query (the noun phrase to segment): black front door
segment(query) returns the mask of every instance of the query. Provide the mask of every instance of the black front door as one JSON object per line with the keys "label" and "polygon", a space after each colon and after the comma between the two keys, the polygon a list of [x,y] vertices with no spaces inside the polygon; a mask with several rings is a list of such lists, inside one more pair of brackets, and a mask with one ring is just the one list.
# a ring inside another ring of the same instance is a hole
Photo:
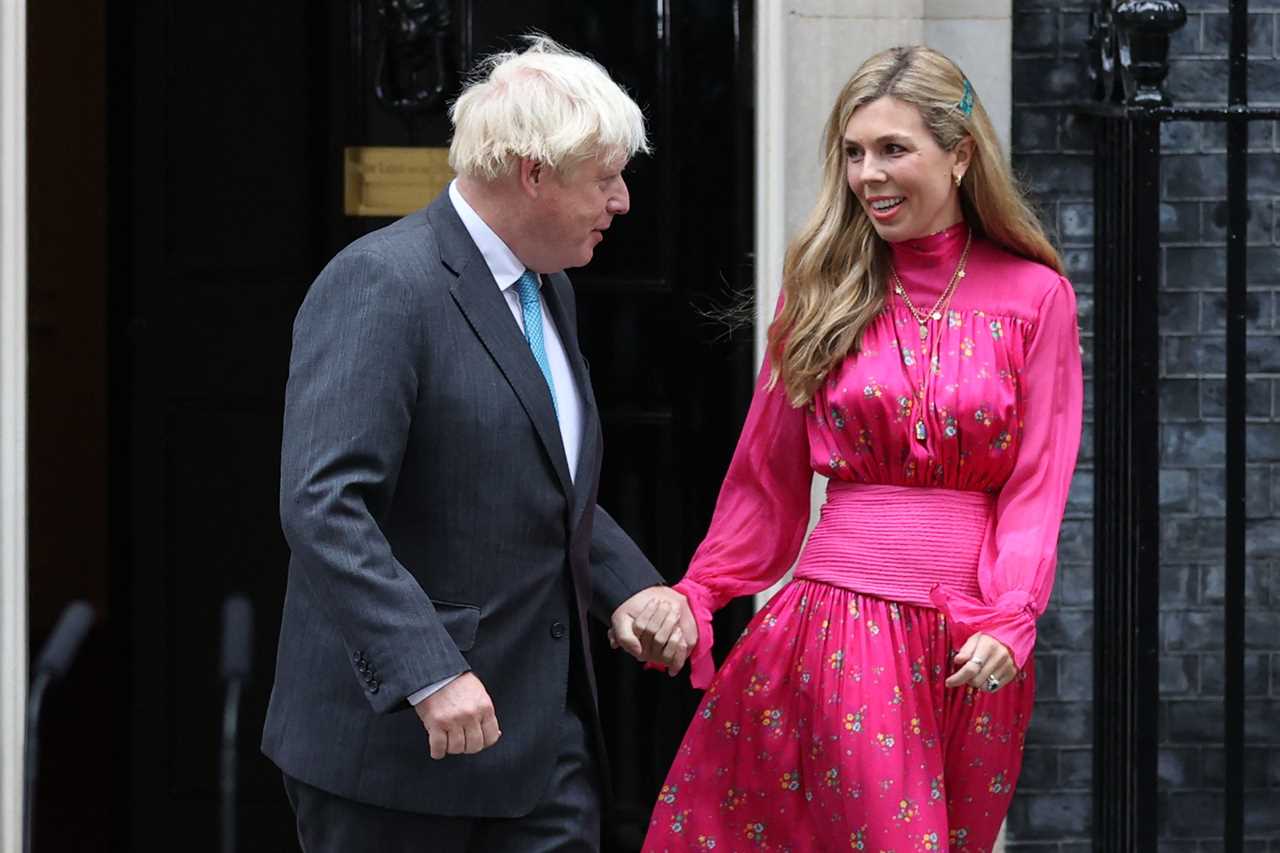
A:
{"label": "black front door", "polygon": [[[112,628],[128,667],[121,680],[117,831],[123,849],[216,849],[221,691],[217,676],[219,604],[232,591],[248,594],[256,613],[255,671],[243,704],[239,744],[241,849],[290,849],[294,833],[278,772],[256,752],[273,663],[287,557],[276,514],[280,419],[292,318],[313,276],[342,244],[390,220],[344,213],[343,150],[352,146],[446,146],[448,127],[431,63],[410,83],[378,72],[406,54],[386,51],[381,0],[317,3],[288,0],[256,5],[137,2],[110,11],[109,141],[112,442]],[[750,291],[752,230],[752,12],[750,2],[574,2],[440,4],[446,93],[475,60],[535,28],[601,61],[644,107],[656,152],[631,166],[632,213],[618,220],[591,266],[577,273],[581,336],[603,415],[606,451],[601,500],[670,579],[677,579],[704,529],[750,395],[751,329],[731,333],[707,317]],[[640,669],[597,638],[597,660],[619,805],[605,820],[607,850],[637,850],[653,797],[698,697],[686,685]],[[718,635],[732,639],[743,618],[739,608]]]}

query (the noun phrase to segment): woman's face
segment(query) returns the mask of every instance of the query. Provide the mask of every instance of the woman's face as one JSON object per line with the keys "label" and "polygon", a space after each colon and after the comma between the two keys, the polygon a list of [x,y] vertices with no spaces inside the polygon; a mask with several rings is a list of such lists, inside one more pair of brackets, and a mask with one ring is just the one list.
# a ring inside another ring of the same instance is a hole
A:
{"label": "woman's face", "polygon": [[951,151],[942,150],[926,127],[918,108],[887,95],[855,110],[846,127],[843,141],[848,184],[880,236],[887,241],[894,242],[930,235],[959,222],[962,216],[959,194],[953,177],[968,168],[973,142],[967,137]]}

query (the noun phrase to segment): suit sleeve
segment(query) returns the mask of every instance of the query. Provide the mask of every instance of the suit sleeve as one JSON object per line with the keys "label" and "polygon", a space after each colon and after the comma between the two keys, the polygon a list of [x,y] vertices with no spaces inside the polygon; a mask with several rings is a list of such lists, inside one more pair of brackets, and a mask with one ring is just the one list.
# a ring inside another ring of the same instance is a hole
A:
{"label": "suit sleeve", "polygon": [[592,579],[592,612],[605,622],[609,621],[615,609],[634,594],[646,588],[666,583],[662,577],[635,543],[603,508],[597,505],[595,509],[590,556]]}
{"label": "suit sleeve", "polygon": [[[420,320],[413,291],[388,261],[373,253],[344,253],[333,260],[312,286],[295,321],[283,430],[280,508],[283,531],[294,556],[294,567],[329,621],[336,626],[347,648],[347,666],[376,712],[406,709],[405,698],[423,687],[470,669],[442,624],[429,597],[393,553],[378,521],[385,517],[395,491],[418,389],[418,357],[422,350]],[[366,690],[368,670],[376,672],[376,690]]]}

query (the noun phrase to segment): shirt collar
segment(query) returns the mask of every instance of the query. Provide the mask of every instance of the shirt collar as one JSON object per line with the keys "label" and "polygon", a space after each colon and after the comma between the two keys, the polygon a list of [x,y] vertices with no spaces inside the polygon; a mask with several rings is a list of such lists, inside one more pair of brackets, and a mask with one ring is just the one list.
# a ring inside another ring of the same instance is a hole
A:
{"label": "shirt collar", "polygon": [[449,197],[465,228],[481,253],[493,277],[501,290],[506,291],[519,279],[526,269],[506,244],[483,220],[462,195],[455,180],[450,182],[448,189]]}

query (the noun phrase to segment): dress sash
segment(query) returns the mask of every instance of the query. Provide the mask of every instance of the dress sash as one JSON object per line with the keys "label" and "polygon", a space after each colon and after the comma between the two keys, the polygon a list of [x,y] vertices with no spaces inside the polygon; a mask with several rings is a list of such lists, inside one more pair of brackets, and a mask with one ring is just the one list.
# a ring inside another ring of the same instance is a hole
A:
{"label": "dress sash", "polygon": [[832,479],[827,486],[827,498],[795,570],[795,577],[821,582],[868,595],[929,607],[936,607],[935,588],[980,599],[978,576],[979,557],[992,523],[995,498],[984,493],[937,488],[855,484]]}

